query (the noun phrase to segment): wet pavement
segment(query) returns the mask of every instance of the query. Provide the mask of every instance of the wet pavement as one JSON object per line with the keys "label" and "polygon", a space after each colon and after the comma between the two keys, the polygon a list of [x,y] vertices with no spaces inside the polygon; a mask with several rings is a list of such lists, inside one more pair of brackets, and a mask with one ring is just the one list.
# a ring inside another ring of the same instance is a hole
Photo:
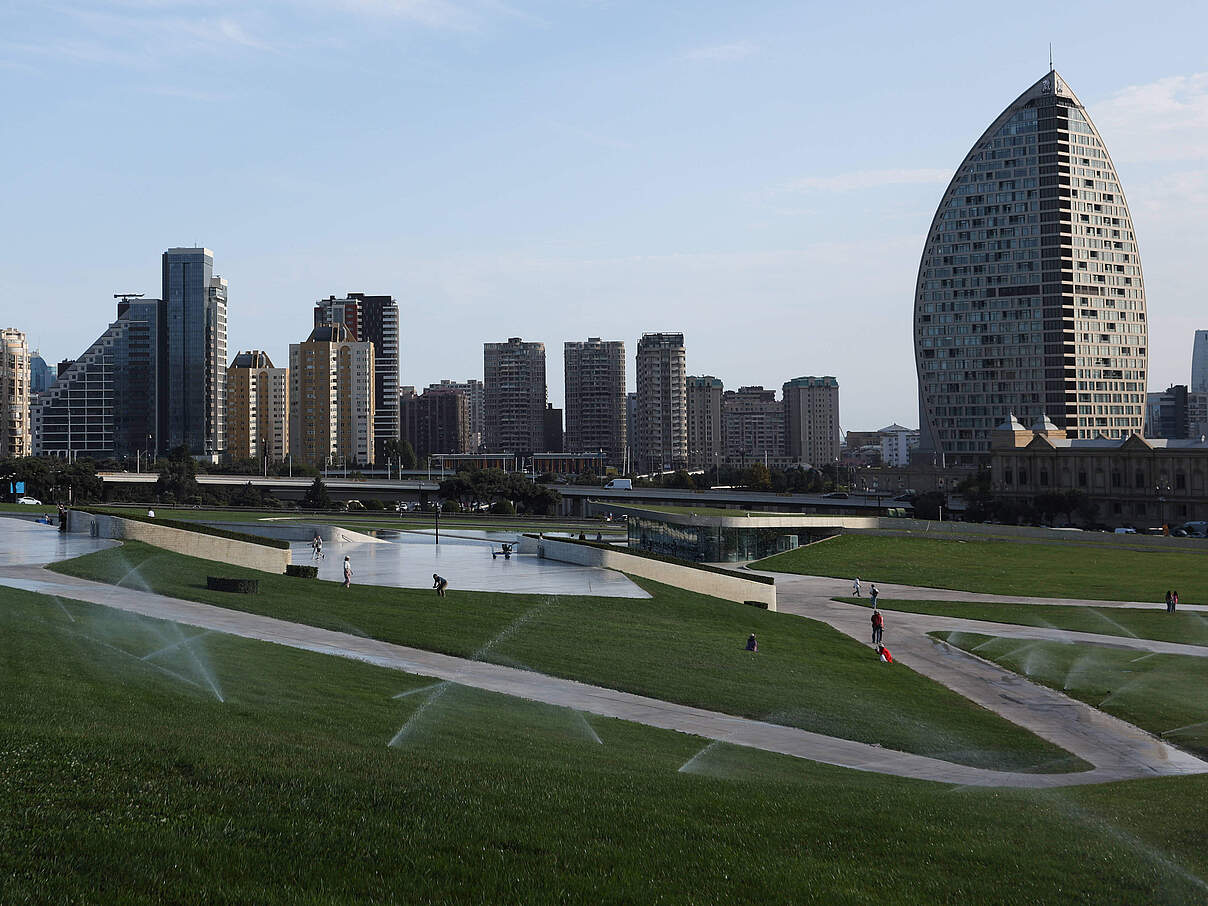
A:
{"label": "wet pavement", "polygon": [[118,542],[92,538],[83,534],[64,534],[59,532],[57,526],[50,526],[15,517],[0,518],[0,566],[52,563],[80,556],[113,546]]}
{"label": "wet pavement", "polygon": [[[355,583],[407,588],[431,588],[433,572],[447,578],[452,589],[513,593],[645,598],[650,596],[621,572],[540,559],[536,555],[512,553],[509,559],[498,553],[503,543],[516,544],[519,533],[466,530],[441,531],[439,545],[431,530],[407,531],[379,530],[373,533],[380,542],[325,543],[323,559],[319,563],[319,578],[342,582],[343,557],[350,557]],[[309,543],[291,543],[294,564],[314,564]]]}

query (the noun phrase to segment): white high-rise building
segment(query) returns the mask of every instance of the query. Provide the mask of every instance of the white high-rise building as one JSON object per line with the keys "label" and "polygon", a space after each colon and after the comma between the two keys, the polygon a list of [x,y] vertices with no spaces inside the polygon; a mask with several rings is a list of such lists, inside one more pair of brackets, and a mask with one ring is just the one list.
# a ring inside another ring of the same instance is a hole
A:
{"label": "white high-rise building", "polygon": [[1051,70],[1011,103],[978,139],[950,181],[930,227],[920,263],[914,306],[915,345],[920,407],[920,449],[942,453],[949,464],[979,464],[989,460],[991,431],[1012,413],[1025,424],[1048,418],[1072,438],[1119,437],[1142,432],[1147,375],[1146,300],[1136,236],[1120,182],[1108,153],[1084,106],[1057,72]]}
{"label": "white high-rise building", "polygon": [[0,457],[23,457],[31,454],[30,404],[30,357],[26,336],[23,332],[14,328],[0,329]]}

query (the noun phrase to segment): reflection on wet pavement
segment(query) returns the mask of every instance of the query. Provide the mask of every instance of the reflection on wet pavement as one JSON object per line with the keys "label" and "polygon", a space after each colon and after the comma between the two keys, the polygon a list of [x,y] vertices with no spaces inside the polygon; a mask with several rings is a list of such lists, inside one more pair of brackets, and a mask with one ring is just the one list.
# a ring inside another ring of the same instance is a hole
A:
{"label": "reflection on wet pavement", "polygon": [[57,526],[50,526],[15,517],[0,518],[0,566],[45,564],[73,558],[110,547],[117,543],[110,540],[96,539],[84,534],[64,534],[59,532]]}
{"label": "reflection on wet pavement", "polygon": [[[411,588],[430,588],[434,572],[448,579],[452,589],[521,593],[643,598],[650,596],[620,572],[542,559],[533,554],[512,553],[510,559],[498,554],[502,543],[517,543],[518,533],[454,529],[452,534],[442,531],[439,546],[431,530],[409,531],[377,530],[375,536],[388,544],[358,543],[327,543],[319,567],[319,578],[342,582],[343,557],[350,556],[355,583]],[[294,564],[314,563],[309,543],[291,543]]]}

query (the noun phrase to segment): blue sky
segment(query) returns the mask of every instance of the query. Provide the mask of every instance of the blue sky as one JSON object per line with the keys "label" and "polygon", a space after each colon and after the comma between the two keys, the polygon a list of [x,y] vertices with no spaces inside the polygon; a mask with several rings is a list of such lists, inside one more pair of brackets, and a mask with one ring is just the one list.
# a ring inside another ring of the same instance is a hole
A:
{"label": "blue sky", "polygon": [[306,338],[314,299],[351,290],[395,294],[402,307],[402,381],[411,384],[482,376],[482,342],[516,336],[546,342],[551,401],[562,400],[562,342],[594,336],[625,340],[630,363],[642,331],[683,330],[690,373],[713,373],[733,387],[819,373],[840,378],[844,429],[918,423],[910,322],[918,255],[944,185],[982,129],[1046,69],[1048,48],[1109,145],[1134,217],[1149,289],[1151,390],[1188,379],[1193,329],[1208,327],[1203,283],[1193,276],[1208,250],[1202,215],[1208,204],[1208,8],[1196,3],[1033,4],[1012,23],[970,3],[666,3],[577,0],[319,0],[72,3],[0,1],[0,158],[5,216],[0,221],[2,325],[22,328],[50,361],[77,355],[112,320],[114,291],[158,292],[159,253],[168,246],[206,244],[230,285],[230,350],[262,348],[283,365],[289,344]]}

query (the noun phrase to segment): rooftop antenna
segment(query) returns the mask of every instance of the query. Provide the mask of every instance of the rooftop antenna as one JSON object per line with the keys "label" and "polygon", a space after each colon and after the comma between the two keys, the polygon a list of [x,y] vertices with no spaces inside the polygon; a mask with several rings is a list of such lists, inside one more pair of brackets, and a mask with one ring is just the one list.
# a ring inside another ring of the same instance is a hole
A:
{"label": "rooftop antenna", "polygon": [[1050,41],[1049,46],[1049,60],[1050,72],[1054,71],[1052,47],[1052,43]]}

